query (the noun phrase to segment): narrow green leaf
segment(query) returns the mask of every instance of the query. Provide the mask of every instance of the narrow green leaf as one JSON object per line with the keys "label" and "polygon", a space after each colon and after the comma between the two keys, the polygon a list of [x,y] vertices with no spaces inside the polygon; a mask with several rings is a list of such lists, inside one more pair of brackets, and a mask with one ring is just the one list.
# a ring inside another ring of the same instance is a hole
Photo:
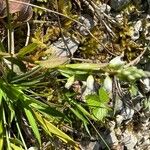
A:
{"label": "narrow green leaf", "polygon": [[3,44],[0,39],[0,51],[5,52],[5,49]]}
{"label": "narrow green leaf", "polygon": [[75,102],[72,102],[84,115],[94,120],[95,120],[97,119],[93,116],[87,111],[79,104]]}
{"label": "narrow green leaf", "polygon": [[76,70],[67,68],[62,68],[57,70],[61,72],[60,73],[64,76],[67,77],[67,78],[72,76],[75,75],[82,75],[82,76],[88,73],[87,72],[87,71],[80,70]]}
{"label": "narrow green leaf", "polygon": [[11,148],[14,150],[22,150],[24,149],[20,147],[15,145],[16,144],[10,143]]}
{"label": "narrow green leaf", "polygon": [[15,114],[15,112],[13,106],[12,107],[11,103],[7,103],[8,109],[9,110],[7,110],[9,115],[8,116],[8,124],[10,125],[12,122],[14,118]]}
{"label": "narrow green leaf", "polygon": [[21,75],[19,75],[13,78],[11,83],[15,83],[23,80],[26,80],[30,77],[35,75],[35,74],[41,70],[41,67],[37,66],[32,69],[32,70],[25,73]]}
{"label": "narrow green leaf", "polygon": [[83,113],[82,115],[80,111],[79,113],[79,110],[72,108],[69,109],[81,120],[86,124],[88,124],[88,123],[87,119],[83,116]]}
{"label": "narrow green leaf", "polygon": [[31,107],[43,113],[45,113],[49,115],[54,117],[58,117],[63,118],[67,120],[66,116],[55,108],[48,105],[42,102],[28,96],[26,99],[26,102],[29,107],[30,104]]}
{"label": "narrow green leaf", "polygon": [[74,140],[72,139],[66,134],[52,124],[49,122],[51,121],[49,121],[44,118],[43,117],[43,116],[38,113],[34,111],[34,113],[36,117],[36,118],[39,122],[40,123],[42,128],[50,135],[53,134],[55,135],[62,140],[67,143],[73,145],[77,150],[78,148],[78,146]]}
{"label": "narrow green leaf", "polygon": [[25,107],[27,108],[24,108],[24,110],[26,114],[26,116],[30,124],[34,134],[38,141],[41,146],[41,140],[39,131],[34,117],[33,116],[32,111],[29,107]]}
{"label": "narrow green leaf", "polygon": [[2,107],[3,107],[1,103],[2,101],[2,95],[3,93],[1,89],[0,90],[0,150],[3,150],[4,138],[4,133],[3,129],[4,131],[3,126],[3,112]]}
{"label": "narrow green leaf", "polygon": [[25,56],[25,55],[34,51],[37,47],[38,46],[37,43],[33,43],[29,44],[29,45],[24,47],[21,49],[20,50],[17,55],[17,56],[21,58]]}
{"label": "narrow green leaf", "polygon": [[101,69],[101,67],[105,67],[100,64],[88,63],[82,63],[80,64],[68,64],[64,66],[67,68],[75,69],[84,70],[97,70],[97,71]]}

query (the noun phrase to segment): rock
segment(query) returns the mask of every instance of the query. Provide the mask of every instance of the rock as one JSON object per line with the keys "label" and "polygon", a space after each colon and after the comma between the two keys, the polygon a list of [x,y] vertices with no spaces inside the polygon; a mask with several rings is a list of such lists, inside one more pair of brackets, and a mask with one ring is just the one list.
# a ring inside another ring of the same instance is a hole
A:
{"label": "rock", "polygon": [[109,125],[109,130],[112,131],[113,131],[116,125],[115,121],[111,121],[107,124]]}
{"label": "rock", "polygon": [[131,0],[111,0],[110,3],[111,8],[115,10],[116,11],[120,11],[121,10],[131,2]]}
{"label": "rock", "polygon": [[117,127],[118,126],[122,125],[121,124],[124,119],[125,118],[121,115],[117,115],[116,118]]}
{"label": "rock", "polygon": [[82,14],[80,17],[79,21],[85,26],[81,26],[77,27],[79,31],[82,35],[87,35],[90,33],[86,30],[88,29],[89,30],[94,27],[96,23],[95,22],[94,20],[90,15],[86,14]]}
{"label": "rock", "polygon": [[[115,131],[112,131],[108,134],[103,134],[101,133],[102,136],[105,141],[109,146],[110,147],[115,146],[119,144],[119,142],[115,133]],[[101,148],[104,149],[106,148],[106,146],[101,140],[100,142]]]}
{"label": "rock", "polygon": [[82,150],[99,150],[100,149],[100,145],[99,142],[95,141],[93,142],[89,141],[85,141],[80,144],[82,144],[81,149]]}
{"label": "rock", "polygon": [[135,23],[134,28],[133,35],[131,35],[131,39],[134,40],[135,40],[139,39],[140,35],[139,32],[142,31],[142,22],[143,21],[139,20]]}
{"label": "rock", "polygon": [[143,93],[147,93],[150,92],[150,79],[148,78],[143,78],[145,79],[140,79],[140,86],[142,90]]}
{"label": "rock", "polygon": [[114,131],[113,131],[108,135],[108,139],[107,137],[106,142],[110,145],[118,145],[118,140]]}
{"label": "rock", "polygon": [[132,119],[132,118],[134,114],[134,109],[127,107],[125,108],[123,108],[120,115],[122,115],[124,119],[124,120],[128,120]]}
{"label": "rock", "polygon": [[126,129],[124,133],[121,135],[123,136],[121,141],[123,141],[121,142],[125,144],[124,145],[127,149],[128,150],[134,150],[134,148],[137,143],[137,139],[133,132],[132,132],[127,129]]}
{"label": "rock", "polygon": [[[61,57],[65,57],[69,55],[68,48],[70,52],[72,55],[76,52],[76,51],[78,47],[79,44],[78,41],[75,41],[69,37],[64,37],[64,41],[63,38],[59,38],[58,41],[54,42],[52,45],[53,49],[52,53],[53,53],[60,56]],[[67,44],[67,48],[66,46]]]}
{"label": "rock", "polygon": [[104,13],[105,12],[109,13],[107,12],[110,12],[111,8],[110,6],[104,3],[105,4],[101,4],[98,8],[99,8],[99,12]]}

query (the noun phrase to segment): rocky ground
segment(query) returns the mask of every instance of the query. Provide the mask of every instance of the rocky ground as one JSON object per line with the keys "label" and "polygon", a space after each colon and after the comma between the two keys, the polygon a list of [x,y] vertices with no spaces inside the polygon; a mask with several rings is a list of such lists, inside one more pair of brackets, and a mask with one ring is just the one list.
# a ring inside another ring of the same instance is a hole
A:
{"label": "rocky ground", "polygon": [[[71,17],[76,19],[75,15],[79,16],[78,20],[71,27],[68,27],[68,19],[67,21],[63,18],[58,18],[65,24],[61,24],[64,28],[64,35],[60,37],[60,30],[58,26],[58,21],[55,16],[48,16],[47,14],[43,17],[54,20],[50,22],[49,29],[46,24],[44,27],[41,25],[44,31],[42,31],[42,37],[44,37],[45,43],[40,43],[42,48],[44,44],[46,43],[54,53],[60,57],[68,56],[69,54],[73,56],[73,61],[78,61],[100,63],[107,63],[115,57],[119,56],[130,66],[135,66],[147,72],[150,72],[150,0],[94,0],[73,0],[73,13]],[[148,76],[137,81],[135,84],[129,85],[128,82],[123,82],[113,77],[112,92],[112,103],[114,111],[114,118],[108,118],[105,128],[104,127],[100,127],[96,124],[98,131],[105,141],[109,146],[111,150],[150,150],[150,79]],[[108,149],[102,140],[98,140],[98,136],[92,135],[89,139],[83,136],[84,138],[80,137],[79,140],[80,148],[83,150],[99,150]],[[96,90],[95,81],[93,81],[90,91],[86,88],[79,87],[81,92],[79,94],[80,100],[84,102],[84,96],[87,95]],[[40,24],[31,26],[32,29],[33,41],[40,40],[36,37],[39,33],[37,27]],[[50,37],[46,37],[46,33],[50,33]],[[38,57],[38,53],[34,56]],[[66,86],[67,89],[71,88]],[[16,39],[16,45],[18,44]]]}

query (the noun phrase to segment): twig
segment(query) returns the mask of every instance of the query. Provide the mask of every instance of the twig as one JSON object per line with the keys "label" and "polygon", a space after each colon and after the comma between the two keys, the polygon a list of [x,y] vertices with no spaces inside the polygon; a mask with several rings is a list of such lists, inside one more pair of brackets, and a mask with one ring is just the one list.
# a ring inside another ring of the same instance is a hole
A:
{"label": "twig", "polygon": [[30,26],[28,22],[27,23],[27,34],[25,46],[27,46],[29,42],[30,34]]}
{"label": "twig", "polygon": [[146,51],[146,49],[144,49],[142,53],[136,58],[132,61],[126,65],[125,66],[125,67],[129,67],[130,66],[135,65],[139,62],[141,58],[144,54]]}
{"label": "twig", "polygon": [[[66,46],[67,52],[68,50],[69,58],[73,57],[72,56],[72,54],[68,46],[64,37],[64,36],[61,26],[60,18],[61,17],[57,16],[58,20],[58,23],[61,35],[63,41],[65,46]],[[56,0],[57,10],[58,12],[58,2],[57,1],[59,0]]]}

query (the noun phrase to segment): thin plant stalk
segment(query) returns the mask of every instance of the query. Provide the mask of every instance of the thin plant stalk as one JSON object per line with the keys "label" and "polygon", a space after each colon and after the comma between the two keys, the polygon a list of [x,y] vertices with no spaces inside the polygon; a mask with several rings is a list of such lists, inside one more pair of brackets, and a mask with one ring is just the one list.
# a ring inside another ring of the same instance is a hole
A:
{"label": "thin plant stalk", "polygon": [[92,126],[93,128],[96,132],[99,137],[103,142],[107,148],[108,150],[112,150],[110,148],[102,136],[98,131],[96,128],[87,116],[85,116],[89,122]]}
{"label": "thin plant stalk", "polygon": [[5,130],[6,134],[4,135],[6,135],[7,149],[10,150],[11,150],[9,138],[7,130],[7,124],[5,114],[4,108],[3,110],[3,118]]}
{"label": "thin plant stalk", "polygon": [[27,34],[25,46],[27,46],[29,44],[30,32],[30,26],[28,22],[27,23]]}
{"label": "thin plant stalk", "polygon": [[7,17],[7,21],[8,35],[8,52],[10,55],[14,54],[14,33],[11,23],[11,16],[9,8],[9,1],[7,0],[5,0],[6,2]]}
{"label": "thin plant stalk", "polygon": [[23,137],[21,132],[16,116],[15,118],[16,124],[20,137],[25,149],[26,150],[27,150],[27,146],[26,145]]}

